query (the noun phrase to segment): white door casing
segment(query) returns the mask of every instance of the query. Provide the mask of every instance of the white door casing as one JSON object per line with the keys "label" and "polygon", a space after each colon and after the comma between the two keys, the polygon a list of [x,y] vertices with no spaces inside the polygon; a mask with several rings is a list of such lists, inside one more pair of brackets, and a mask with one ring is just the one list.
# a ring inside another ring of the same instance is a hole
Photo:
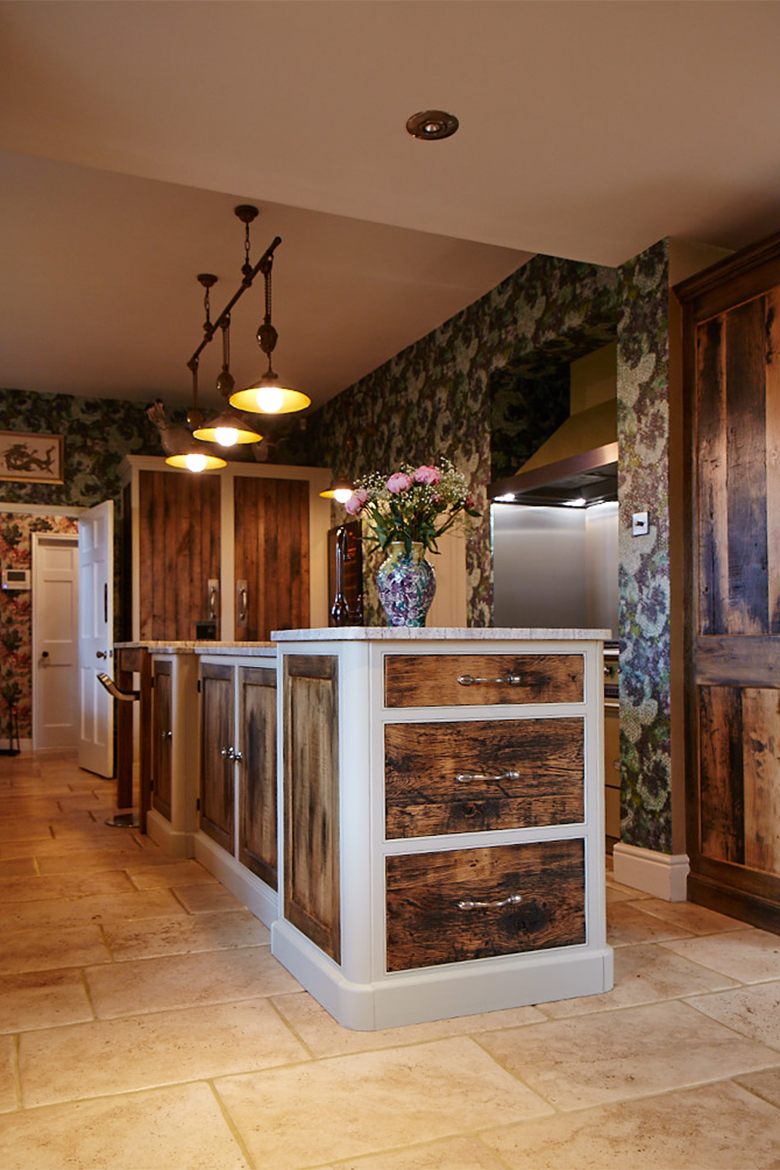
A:
{"label": "white door casing", "polygon": [[78,682],[78,537],[74,534],[39,532],[32,534],[32,554],[33,746],[35,750],[74,748],[78,742],[79,726]]}
{"label": "white door casing", "polygon": [[114,755],[113,732],[114,702],[98,681],[98,672],[113,674],[113,570],[114,506],[111,500],[81,512],[79,519],[79,696],[80,718],[78,750],[79,766],[106,778],[114,775]]}

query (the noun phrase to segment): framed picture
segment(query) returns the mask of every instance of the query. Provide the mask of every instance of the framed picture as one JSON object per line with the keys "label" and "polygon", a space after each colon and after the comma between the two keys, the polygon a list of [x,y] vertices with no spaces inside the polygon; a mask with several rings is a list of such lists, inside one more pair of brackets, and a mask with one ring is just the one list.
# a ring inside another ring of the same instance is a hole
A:
{"label": "framed picture", "polygon": [[62,483],[64,439],[61,435],[30,434],[19,432],[0,432],[0,480],[8,480],[41,483]]}

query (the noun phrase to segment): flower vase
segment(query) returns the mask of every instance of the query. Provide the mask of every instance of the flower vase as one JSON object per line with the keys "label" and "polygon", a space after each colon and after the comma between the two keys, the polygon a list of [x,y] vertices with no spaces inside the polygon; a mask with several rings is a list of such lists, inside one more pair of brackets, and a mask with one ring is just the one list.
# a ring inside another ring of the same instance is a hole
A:
{"label": "flower vase", "polygon": [[434,597],[436,586],[435,573],[432,566],[425,558],[425,546],[419,542],[412,542],[411,552],[407,553],[403,541],[387,545],[387,557],[378,570],[376,582],[378,596],[387,616],[388,625],[394,627],[404,626],[415,627],[425,627],[427,613]]}

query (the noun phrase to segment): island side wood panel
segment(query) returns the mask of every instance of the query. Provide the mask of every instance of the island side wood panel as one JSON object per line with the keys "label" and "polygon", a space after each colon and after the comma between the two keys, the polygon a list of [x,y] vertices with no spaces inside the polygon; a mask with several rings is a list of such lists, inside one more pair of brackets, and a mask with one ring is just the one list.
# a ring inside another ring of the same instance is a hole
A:
{"label": "island side wood panel", "polygon": [[418,655],[388,655],[385,661],[385,705],[392,708],[414,707],[469,706],[484,704],[510,704],[582,702],[584,697],[584,664],[582,655],[522,654],[427,655],[423,662]]}
{"label": "island side wood panel", "polygon": [[152,806],[167,820],[171,820],[172,783],[172,664],[168,662],[155,662],[153,673],[153,707]]}
{"label": "island side wood panel", "polygon": [[338,963],[341,958],[340,905],[341,901],[340,879],[338,728],[338,657],[328,655],[286,655],[284,662],[283,691],[285,736],[283,785],[284,813],[284,915],[294,926]]}
{"label": "island side wood panel", "polygon": [[241,730],[241,751],[243,759],[239,766],[241,778],[239,797],[239,861],[274,889],[278,886],[277,873],[276,695],[276,671],[272,668],[239,667],[239,726]]}
{"label": "island side wood panel", "polygon": [[[392,856],[387,858],[387,971],[393,971],[580,944],[586,942],[584,844],[581,839],[565,840]],[[519,905],[507,900],[520,896]]]}
{"label": "island side wood panel", "polygon": [[435,722],[391,724],[385,726],[385,789],[387,838],[394,838],[581,822],[584,816],[584,720],[578,717],[488,721]]}

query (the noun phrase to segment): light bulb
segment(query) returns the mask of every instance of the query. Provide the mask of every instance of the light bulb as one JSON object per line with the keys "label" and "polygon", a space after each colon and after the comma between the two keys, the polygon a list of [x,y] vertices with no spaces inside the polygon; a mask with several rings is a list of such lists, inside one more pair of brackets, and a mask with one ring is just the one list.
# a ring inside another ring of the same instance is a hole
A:
{"label": "light bulb", "polygon": [[185,457],[185,461],[187,469],[193,472],[200,472],[204,470],[207,464],[207,458],[204,454],[196,453],[188,453]]}
{"label": "light bulb", "polygon": [[353,494],[352,490],[348,488],[342,488],[338,489],[335,489],[333,493],[334,497],[338,503],[345,504],[350,499]]}
{"label": "light bulb", "polygon": [[223,447],[230,447],[236,444],[238,437],[238,429],[234,427],[217,427],[214,431],[216,442]]}
{"label": "light bulb", "polygon": [[264,412],[269,413],[275,413],[280,410],[284,402],[284,393],[280,388],[273,386],[260,387],[256,391],[256,399],[258,408]]}

